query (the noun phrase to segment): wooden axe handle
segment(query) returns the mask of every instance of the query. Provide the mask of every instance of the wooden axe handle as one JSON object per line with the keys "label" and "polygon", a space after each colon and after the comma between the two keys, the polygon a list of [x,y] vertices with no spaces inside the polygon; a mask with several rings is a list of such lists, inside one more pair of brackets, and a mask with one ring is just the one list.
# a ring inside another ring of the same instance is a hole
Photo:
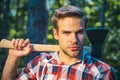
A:
{"label": "wooden axe handle", "polygon": [[[60,49],[58,45],[54,45],[40,44],[31,44],[32,48],[33,48],[32,51],[45,51],[49,52],[52,51],[50,52],[55,51],[59,51]],[[11,42],[11,41],[4,39],[3,38],[0,42],[0,48],[14,48]]]}
{"label": "wooden axe handle", "polygon": [[[41,44],[31,44],[32,48],[33,48],[32,51],[43,51],[50,52],[59,51],[60,49],[61,48],[57,45],[53,45]],[[11,41],[4,39],[3,38],[0,42],[0,48],[14,48],[11,42]],[[91,47],[87,46],[84,46],[84,49],[88,51],[90,54],[91,52]]]}

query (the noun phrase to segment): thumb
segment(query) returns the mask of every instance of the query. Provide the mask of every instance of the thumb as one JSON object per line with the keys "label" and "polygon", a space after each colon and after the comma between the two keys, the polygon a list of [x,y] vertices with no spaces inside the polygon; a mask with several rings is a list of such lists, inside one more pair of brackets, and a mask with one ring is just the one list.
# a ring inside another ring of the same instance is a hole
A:
{"label": "thumb", "polygon": [[24,53],[22,54],[27,55],[28,55],[32,49],[32,47],[29,43],[24,49]]}

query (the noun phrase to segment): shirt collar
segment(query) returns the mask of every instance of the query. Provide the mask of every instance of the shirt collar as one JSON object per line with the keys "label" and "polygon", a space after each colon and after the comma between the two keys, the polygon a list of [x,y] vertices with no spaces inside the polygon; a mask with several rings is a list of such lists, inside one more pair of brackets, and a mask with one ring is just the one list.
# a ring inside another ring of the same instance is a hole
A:
{"label": "shirt collar", "polygon": [[91,55],[87,50],[83,50],[81,57],[80,55],[80,60],[81,60],[88,63],[89,65],[91,62]]}
{"label": "shirt collar", "polygon": [[[86,50],[83,50],[82,54],[79,59],[80,63],[82,61],[87,62],[87,64],[90,64],[91,62],[91,57],[90,53]],[[54,54],[51,54],[53,58],[57,60],[58,63],[61,63],[61,61],[58,55],[58,52],[54,52]]]}

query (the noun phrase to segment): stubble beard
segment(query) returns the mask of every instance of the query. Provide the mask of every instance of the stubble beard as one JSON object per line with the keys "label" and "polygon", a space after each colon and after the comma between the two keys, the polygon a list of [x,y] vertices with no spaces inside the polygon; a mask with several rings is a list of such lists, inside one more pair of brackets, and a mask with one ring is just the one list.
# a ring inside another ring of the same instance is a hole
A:
{"label": "stubble beard", "polygon": [[78,51],[73,51],[69,50],[68,46],[66,49],[62,48],[61,48],[64,54],[70,57],[71,58],[79,58],[82,53],[83,49],[83,45],[81,45],[80,44],[79,49]]}

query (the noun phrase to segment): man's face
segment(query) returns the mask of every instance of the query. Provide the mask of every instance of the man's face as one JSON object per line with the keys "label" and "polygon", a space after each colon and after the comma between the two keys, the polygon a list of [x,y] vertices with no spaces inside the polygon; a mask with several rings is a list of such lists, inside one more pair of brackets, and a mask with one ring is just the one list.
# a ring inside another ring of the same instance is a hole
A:
{"label": "man's face", "polygon": [[55,39],[58,40],[60,48],[61,48],[60,53],[61,53],[69,57],[74,58],[78,58],[80,55],[83,48],[84,38],[86,33],[84,25],[85,25],[83,21],[79,18],[69,17],[65,17],[67,18],[61,19],[58,21],[58,30],[54,29],[53,31]]}

